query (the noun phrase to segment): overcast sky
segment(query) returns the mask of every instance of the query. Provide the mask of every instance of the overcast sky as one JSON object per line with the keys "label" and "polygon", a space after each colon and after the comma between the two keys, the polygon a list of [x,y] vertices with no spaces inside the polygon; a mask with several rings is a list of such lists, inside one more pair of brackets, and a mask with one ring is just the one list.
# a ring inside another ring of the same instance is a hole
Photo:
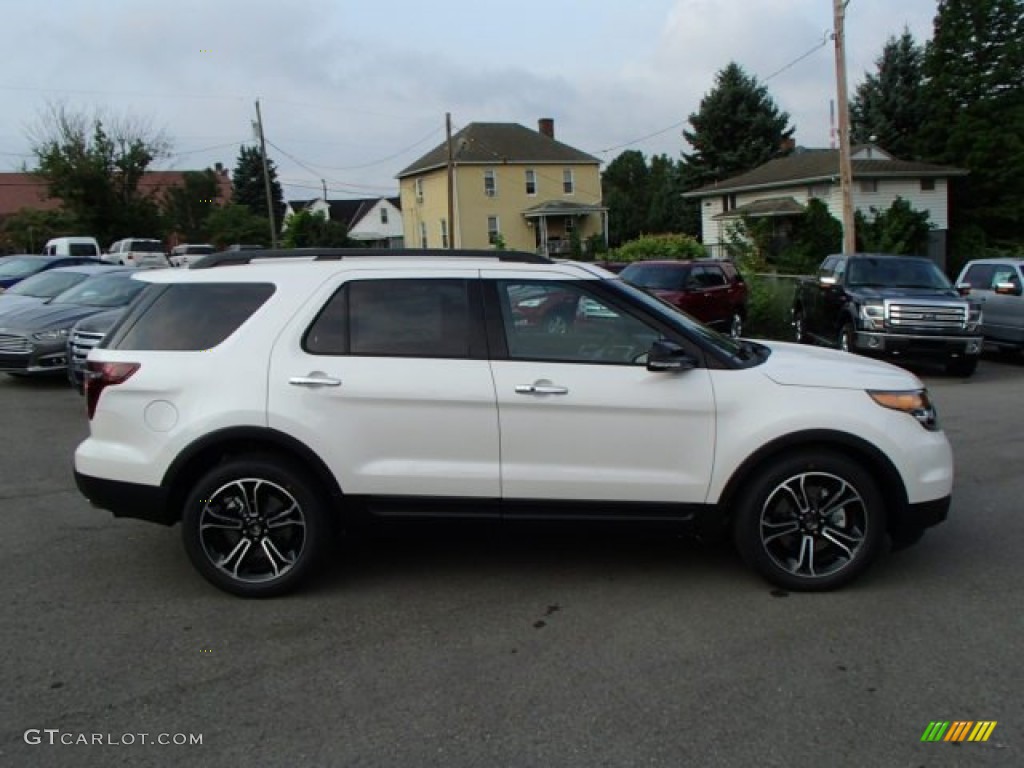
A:
{"label": "overcast sky", "polygon": [[[780,108],[789,112],[799,145],[829,147],[829,104],[835,93],[832,0],[396,0],[361,0],[1,0],[5,50],[0,78],[0,168],[14,171],[31,159],[27,132],[51,102],[62,102],[74,110],[106,109],[114,115],[132,115],[167,133],[176,154],[157,167],[198,170],[219,161],[233,169],[240,144],[251,141],[255,99],[260,99],[266,135],[288,199],[317,197],[324,178],[331,198],[397,194],[396,173],[444,139],[444,114],[450,111],[455,130],[471,122],[516,122],[535,129],[538,117],[554,117],[557,139],[608,162],[626,149],[678,157],[685,146],[680,132],[721,69],[733,59],[764,83]],[[907,27],[920,43],[930,38],[937,0],[850,0],[847,11],[847,52],[850,92],[871,71],[886,39]]]}

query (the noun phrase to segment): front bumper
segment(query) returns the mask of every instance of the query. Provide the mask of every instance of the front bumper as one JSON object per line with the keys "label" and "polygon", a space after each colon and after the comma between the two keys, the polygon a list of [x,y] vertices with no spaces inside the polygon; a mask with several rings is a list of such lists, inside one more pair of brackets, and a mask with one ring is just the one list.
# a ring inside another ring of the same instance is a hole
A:
{"label": "front bumper", "polygon": [[26,351],[0,351],[0,372],[15,373],[30,375],[45,375],[63,372],[67,366],[66,342],[62,340],[51,343],[26,341],[22,348]]}
{"label": "front bumper", "polygon": [[897,334],[869,331],[857,331],[854,341],[857,351],[873,354],[884,354],[929,357],[975,357],[981,354],[984,340],[981,335],[963,336],[916,335],[908,334]]}

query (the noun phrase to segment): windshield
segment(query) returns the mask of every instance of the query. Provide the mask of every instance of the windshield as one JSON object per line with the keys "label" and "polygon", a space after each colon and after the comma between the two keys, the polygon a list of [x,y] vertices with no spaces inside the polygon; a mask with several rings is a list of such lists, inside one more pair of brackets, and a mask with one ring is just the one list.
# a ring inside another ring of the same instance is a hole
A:
{"label": "windshield", "polygon": [[43,298],[51,298],[71,288],[86,279],[88,275],[78,272],[47,271],[42,273],[30,276],[8,289],[7,294]]}
{"label": "windshield", "polygon": [[33,258],[13,258],[3,262],[0,266],[0,278],[21,278],[35,273],[45,264],[41,259]]}
{"label": "windshield", "polygon": [[704,325],[668,302],[642,288],[638,288],[622,279],[608,281],[616,285],[619,289],[640,301],[692,337],[700,340],[735,358],[744,359],[747,355],[742,344]]}
{"label": "windshield", "polygon": [[98,307],[118,307],[126,305],[145,287],[146,283],[134,279],[128,274],[119,274],[93,277],[64,292],[52,300],[51,304],[73,304]]}
{"label": "windshield", "polygon": [[633,264],[622,270],[619,277],[637,286],[652,290],[682,291],[689,273],[689,268],[671,265],[651,265]]}
{"label": "windshield", "polygon": [[857,258],[849,260],[848,286],[866,286],[912,288],[944,290],[953,287],[948,279],[934,263],[926,259],[912,258]]}

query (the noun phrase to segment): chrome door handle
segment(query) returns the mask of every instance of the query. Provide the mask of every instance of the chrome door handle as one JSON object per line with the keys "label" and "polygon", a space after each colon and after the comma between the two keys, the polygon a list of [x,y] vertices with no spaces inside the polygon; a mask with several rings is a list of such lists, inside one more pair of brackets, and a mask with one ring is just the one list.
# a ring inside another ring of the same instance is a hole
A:
{"label": "chrome door handle", "polygon": [[336,387],[341,385],[341,380],[334,378],[323,376],[310,376],[306,377],[293,377],[289,379],[289,384],[297,386],[316,387],[323,386]]}
{"label": "chrome door handle", "polygon": [[518,394],[568,394],[568,388],[564,387],[548,385],[516,385],[514,391]]}

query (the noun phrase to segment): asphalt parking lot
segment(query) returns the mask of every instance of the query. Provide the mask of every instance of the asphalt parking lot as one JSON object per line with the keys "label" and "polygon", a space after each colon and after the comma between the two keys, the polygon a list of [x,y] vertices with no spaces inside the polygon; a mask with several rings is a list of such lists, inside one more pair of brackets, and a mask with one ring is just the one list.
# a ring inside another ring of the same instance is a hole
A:
{"label": "asphalt parking lot", "polygon": [[[1024,362],[990,357],[969,382],[923,372],[957,455],[957,482],[951,518],[908,551],[886,555],[857,585],[835,594],[780,594],[746,571],[730,551],[659,536],[414,536],[339,545],[337,563],[309,589],[289,598],[259,602],[232,598],[207,585],[187,563],[177,530],[112,517],[88,506],[75,489],[70,469],[73,448],[87,433],[83,400],[63,384],[0,379],[3,598],[0,765],[21,766],[474,766],[1024,766],[1024,590],[1020,552],[1024,537],[1024,421],[1021,403]],[[930,721],[997,721],[985,743],[921,743]],[[203,740],[201,744],[150,744],[163,735]]]}

